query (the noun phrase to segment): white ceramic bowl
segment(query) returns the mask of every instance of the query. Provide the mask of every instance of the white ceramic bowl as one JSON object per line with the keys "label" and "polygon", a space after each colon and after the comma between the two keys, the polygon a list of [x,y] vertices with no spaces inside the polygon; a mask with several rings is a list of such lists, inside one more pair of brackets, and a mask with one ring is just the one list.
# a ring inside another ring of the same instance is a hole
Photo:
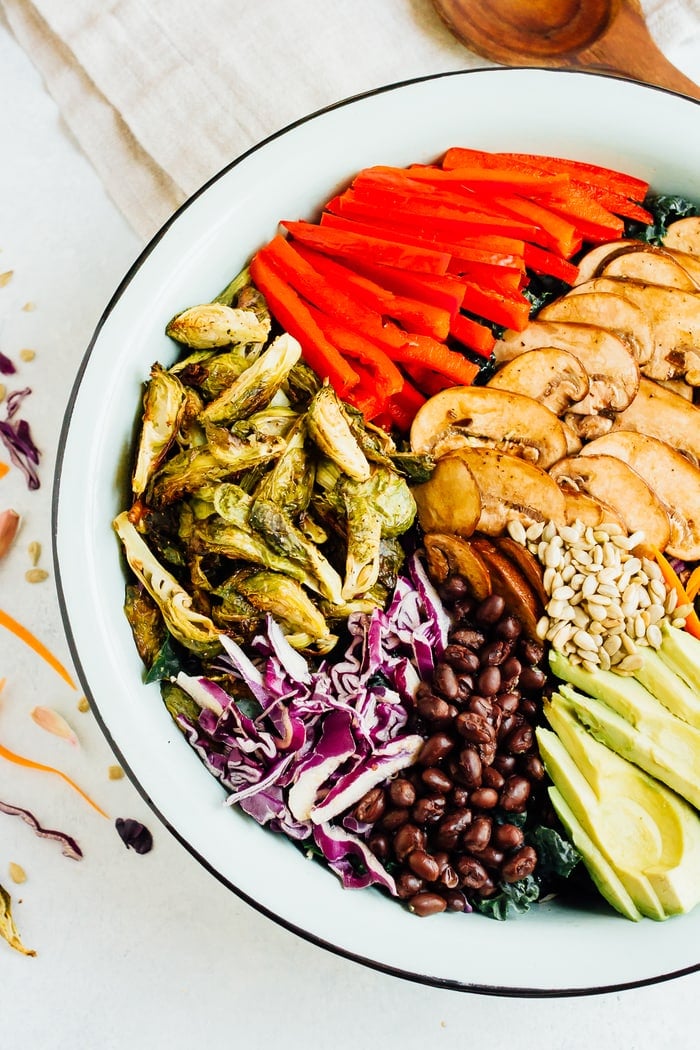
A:
{"label": "white ceramic bowl", "polygon": [[56,567],[66,625],[79,674],[105,732],[137,787],[170,830],[214,875],[267,915],[317,944],[380,969],[417,980],[460,989],[530,995],[577,994],[643,984],[699,969],[700,912],[661,924],[628,922],[604,908],[592,913],[554,902],[534,907],[527,916],[503,924],[477,915],[444,914],[421,921],[372,891],[344,891],[333,873],[305,860],[290,843],[222,805],[223,791],[176,729],[160,700],[158,687],[142,685],[142,670],[122,608],[125,577],[111,521],[123,504],[129,448],[144,381],[154,360],[172,361],[173,346],[163,333],[166,322],[178,309],[213,297],[275,230],[280,218],[314,217],[320,205],[358,169],[376,163],[402,164],[431,160],[453,145],[559,154],[617,167],[648,179],[654,187],[700,200],[700,112],[695,102],[667,92],[608,77],[530,69],[495,69],[443,75],[388,87],[342,103],[296,123],[240,157],[195,195],[153,239],[122,282],[106,309],[84,359],[66,415],[58,461],[54,519]]}

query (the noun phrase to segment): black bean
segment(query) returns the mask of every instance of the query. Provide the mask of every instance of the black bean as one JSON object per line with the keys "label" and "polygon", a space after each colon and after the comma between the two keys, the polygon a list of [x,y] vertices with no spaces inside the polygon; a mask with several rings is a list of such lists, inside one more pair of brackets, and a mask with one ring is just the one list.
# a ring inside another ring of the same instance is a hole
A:
{"label": "black bean", "polygon": [[522,665],[520,661],[516,656],[510,655],[503,663],[500,668],[502,679],[502,687],[503,691],[508,691],[516,687],[519,682],[519,677],[522,669]]}
{"label": "black bean", "polygon": [[499,799],[499,795],[496,789],[488,787],[481,787],[476,789],[471,794],[470,799],[471,805],[478,809],[493,809],[498,803]]}
{"label": "black bean", "polygon": [[469,791],[467,787],[455,785],[450,794],[450,801],[458,808],[463,808],[468,805],[469,797]]}
{"label": "black bean", "polygon": [[413,784],[407,779],[403,777],[399,777],[389,782],[387,789],[387,794],[392,804],[397,807],[410,807],[415,803],[416,797],[416,790]]}
{"label": "black bean", "polygon": [[410,809],[403,807],[398,807],[394,809],[387,810],[382,818],[381,823],[382,827],[388,831],[395,831],[409,820],[410,816]]}
{"label": "black bean", "polygon": [[483,850],[479,852],[479,860],[485,867],[493,870],[500,869],[504,862],[505,856],[504,852],[490,845]]}
{"label": "black bean", "polygon": [[531,666],[537,664],[542,660],[544,653],[544,646],[540,642],[533,639],[521,639],[520,650],[520,654],[524,662]]}
{"label": "black bean", "polygon": [[459,838],[470,824],[472,819],[472,812],[468,809],[464,808],[455,811],[443,817],[437,827],[435,834],[435,842],[441,849],[451,850],[455,847]]}
{"label": "black bean", "polygon": [[503,745],[506,751],[511,754],[518,755],[526,753],[532,750],[535,740],[534,732],[532,728],[528,723],[524,723],[511,731],[503,741]]}
{"label": "black bean", "polygon": [[494,627],[494,633],[497,637],[512,640],[518,638],[521,633],[522,629],[520,622],[515,616],[507,615],[500,620]]}
{"label": "black bean", "polygon": [[490,719],[493,713],[493,705],[491,699],[477,694],[471,696],[468,705],[468,710],[472,713],[477,715],[484,719]]}
{"label": "black bean", "polygon": [[485,642],[485,636],[483,632],[474,628],[463,627],[454,632],[451,636],[451,642],[458,645],[466,647],[473,650],[477,650],[481,649]]}
{"label": "black bean", "polygon": [[451,789],[453,785],[452,781],[446,773],[437,767],[426,767],[421,774],[421,779],[428,789],[439,794],[447,794]]}
{"label": "black bean", "polygon": [[455,699],[459,693],[459,684],[454,670],[448,663],[442,662],[438,664],[433,677],[433,687],[443,696],[450,700]]}
{"label": "black bean", "polygon": [[481,785],[483,764],[480,756],[477,750],[471,747],[466,747],[460,751],[457,764],[461,782],[470,787],[477,787]]}
{"label": "black bean", "polygon": [[463,892],[457,889],[451,889],[444,894],[447,904],[447,909],[458,912],[466,912],[471,910],[467,898]]}
{"label": "black bean", "polygon": [[466,711],[459,714],[455,720],[455,725],[459,734],[472,743],[487,743],[495,739],[495,729],[487,722],[485,718],[470,711]]}
{"label": "black bean", "polygon": [[503,786],[504,782],[504,778],[501,772],[492,765],[482,766],[482,786],[489,788],[493,788],[499,791]]}
{"label": "black bean", "polygon": [[508,851],[517,848],[522,845],[524,838],[524,833],[522,829],[511,823],[503,823],[495,826],[492,833],[492,841],[501,850]]}
{"label": "black bean", "polygon": [[418,756],[418,762],[424,766],[431,766],[435,765],[449,754],[453,749],[455,745],[454,739],[448,734],[444,732],[436,732],[429,737],[424,744]]}
{"label": "black bean", "polygon": [[358,821],[372,824],[381,818],[384,813],[386,806],[384,793],[382,787],[376,787],[369,790],[355,807],[353,812],[355,817]]}
{"label": "black bean", "polygon": [[456,671],[472,672],[478,669],[479,661],[475,653],[464,645],[453,644],[448,645],[444,650],[443,657]]}
{"label": "black bean", "polygon": [[510,714],[514,712],[518,709],[520,702],[520,694],[516,691],[500,692],[495,699],[504,714]]}
{"label": "black bean", "polygon": [[456,861],[456,869],[460,878],[462,885],[473,890],[477,890],[487,882],[489,877],[485,867],[475,858],[465,854]]}
{"label": "black bean", "polygon": [[444,897],[436,893],[428,892],[421,892],[412,897],[408,903],[408,907],[411,912],[421,917],[437,914],[446,910],[447,903]]}
{"label": "black bean", "polygon": [[368,840],[368,844],[371,850],[380,860],[385,861],[389,857],[390,851],[390,842],[387,835],[380,833],[374,833]]}
{"label": "black bean", "polygon": [[530,754],[525,757],[521,764],[521,769],[524,775],[528,776],[532,780],[539,781],[543,779],[545,775],[545,767],[540,757],[534,754]]}
{"label": "black bean", "polygon": [[529,691],[541,689],[544,685],[546,680],[546,675],[539,667],[529,666],[522,669],[519,680],[519,685],[521,689]]}
{"label": "black bean", "polygon": [[500,807],[508,812],[522,812],[525,810],[531,789],[530,781],[524,777],[517,775],[511,775],[506,781],[500,795]]}
{"label": "black bean", "polygon": [[503,776],[508,776],[515,771],[517,763],[515,756],[500,753],[494,758],[493,765]]}
{"label": "black bean", "polygon": [[416,849],[408,855],[407,863],[412,871],[427,882],[432,882],[436,881],[440,873],[440,868],[438,863],[432,855],[426,851],[421,849]]}
{"label": "black bean", "polygon": [[406,870],[400,872],[394,881],[396,882],[397,894],[401,899],[408,899],[423,889],[424,884],[423,880],[410,871]]}
{"label": "black bean", "polygon": [[464,578],[458,575],[448,577],[440,586],[439,591],[440,597],[446,602],[450,603],[463,598],[467,595],[468,590],[468,586]]}
{"label": "black bean", "polygon": [[491,697],[498,693],[501,687],[501,673],[498,666],[489,666],[480,672],[477,682],[477,687],[480,693],[487,697]]}
{"label": "black bean", "polygon": [[539,714],[540,706],[534,699],[526,698],[522,698],[519,708],[520,713],[526,718],[531,720],[535,720]]}
{"label": "black bean", "polygon": [[489,625],[495,624],[502,616],[505,608],[505,599],[500,595],[492,594],[478,605],[475,611],[475,618],[478,623]]}
{"label": "black bean", "polygon": [[421,717],[428,721],[443,721],[449,718],[449,706],[446,700],[431,694],[427,694],[417,699],[416,708]]}
{"label": "black bean", "polygon": [[512,648],[512,642],[504,640],[496,640],[486,644],[481,650],[479,655],[481,666],[498,666],[504,662],[510,655]]}
{"label": "black bean", "polygon": [[537,863],[537,854],[533,847],[524,845],[504,862],[501,874],[503,880],[508,883],[512,883],[520,880],[531,874],[535,870]]}
{"label": "black bean", "polygon": [[446,800],[444,796],[438,795],[432,795],[419,798],[413,808],[412,813],[413,818],[418,824],[437,823],[444,815],[446,807]]}
{"label": "black bean", "polygon": [[479,816],[474,819],[472,823],[465,831],[462,837],[462,841],[464,846],[468,851],[476,853],[485,848],[489,845],[492,832],[492,821],[490,817],[483,816]]}
{"label": "black bean", "polygon": [[408,822],[400,827],[396,832],[393,842],[393,848],[395,856],[399,861],[403,861],[414,850],[424,848],[426,839],[424,830],[412,823]]}

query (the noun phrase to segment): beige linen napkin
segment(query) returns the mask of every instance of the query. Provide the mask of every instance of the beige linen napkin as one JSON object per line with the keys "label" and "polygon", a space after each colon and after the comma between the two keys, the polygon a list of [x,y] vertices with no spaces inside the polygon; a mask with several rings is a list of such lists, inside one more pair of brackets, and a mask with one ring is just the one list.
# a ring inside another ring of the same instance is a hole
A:
{"label": "beige linen napkin", "polygon": [[[461,46],[438,19],[429,0],[198,0],[0,0],[10,27],[43,76],[69,127],[100,175],[109,193],[139,233],[148,238],[183,200],[231,160],[263,138],[316,109],[377,86],[429,73],[490,65]],[[700,56],[700,0],[643,0],[651,30],[661,49],[689,75],[700,79],[700,68],[690,68]]]}

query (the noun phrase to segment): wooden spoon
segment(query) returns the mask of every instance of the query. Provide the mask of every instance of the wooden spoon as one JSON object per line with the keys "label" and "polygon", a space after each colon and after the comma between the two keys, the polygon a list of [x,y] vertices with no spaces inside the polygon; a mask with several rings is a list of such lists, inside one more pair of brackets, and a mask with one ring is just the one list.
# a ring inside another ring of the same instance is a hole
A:
{"label": "wooden spoon", "polygon": [[700,88],[667,60],[650,35],[638,0],[433,0],[434,7],[452,32],[471,50],[497,63],[514,66],[530,65],[610,72],[632,79],[660,86],[700,100]]}

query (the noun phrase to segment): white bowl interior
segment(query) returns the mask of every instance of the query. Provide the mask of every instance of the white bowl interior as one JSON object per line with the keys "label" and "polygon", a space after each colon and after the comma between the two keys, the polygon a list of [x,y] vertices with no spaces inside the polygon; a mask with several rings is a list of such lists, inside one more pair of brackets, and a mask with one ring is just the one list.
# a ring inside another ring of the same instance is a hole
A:
{"label": "white bowl interior", "polygon": [[536,906],[526,917],[505,923],[448,914],[421,921],[372,892],[344,892],[333,875],[305,858],[289,843],[222,805],[224,792],[187,745],[161,703],[158,687],[142,685],[142,670],[122,608],[125,577],[111,520],[123,505],[128,452],[145,378],[153,361],[172,361],[173,349],[163,328],[177,310],[215,296],[284,218],[314,218],[320,205],[364,165],[432,160],[452,145],[558,154],[602,163],[646,177],[654,187],[700,200],[700,138],[696,135],[698,104],[680,97],[613,78],[551,71],[502,69],[453,74],[390,87],[312,116],[262,144],[228,168],[186,205],[144,252],[116,294],[85,357],[64,426],[55,494],[55,553],[64,611],[76,664],[102,724],[137,785],[167,825],[213,873],[274,918],[311,939],[370,964],[415,978],[457,987],[535,994],[574,993],[644,983],[698,967],[700,912],[661,924],[627,922],[603,908],[593,914],[555,903]]}

